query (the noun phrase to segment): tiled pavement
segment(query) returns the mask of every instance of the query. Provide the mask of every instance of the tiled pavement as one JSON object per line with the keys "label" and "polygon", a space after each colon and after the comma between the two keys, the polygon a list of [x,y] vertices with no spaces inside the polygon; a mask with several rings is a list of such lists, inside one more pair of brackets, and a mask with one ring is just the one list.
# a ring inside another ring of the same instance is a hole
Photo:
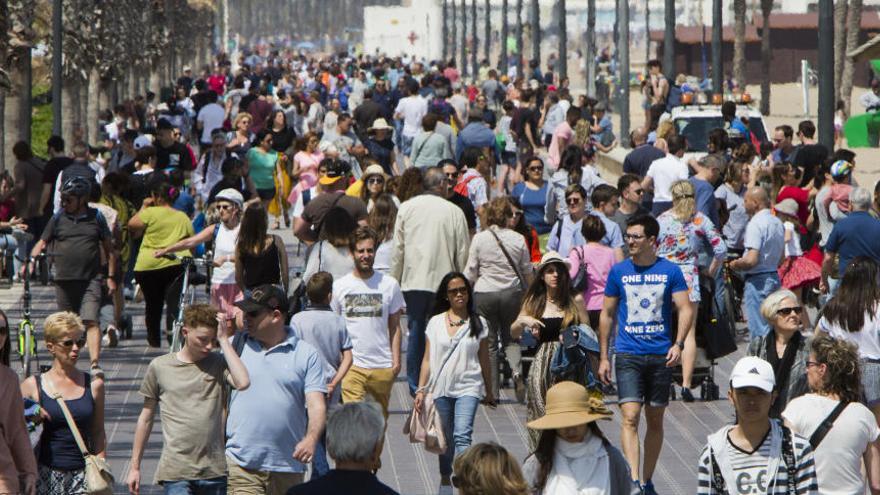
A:
{"label": "tiled pavement", "polygon": [[[105,350],[101,359],[107,378],[106,426],[108,443],[107,455],[117,479],[116,493],[127,493],[124,483],[128,473],[130,452],[135,425],[142,403],[138,388],[149,361],[161,354],[145,347],[141,304],[129,308],[135,319],[134,340],[122,341],[117,348]],[[721,384],[721,401],[686,404],[675,400],[667,411],[665,426],[666,441],[654,480],[660,494],[681,494],[694,493],[697,458],[707,435],[733,419],[732,409],[725,399],[730,370],[743,348],[742,344],[740,352],[720,360],[716,368],[716,382]],[[379,474],[381,480],[402,494],[436,494],[439,479],[436,456],[425,452],[417,445],[411,445],[401,432],[410,404],[403,372],[393,389],[385,447],[382,458],[383,467]],[[475,423],[474,442],[493,441],[505,446],[518,459],[523,460],[527,454],[525,407],[512,401],[512,390],[503,390],[501,403],[496,410],[480,407]],[[150,485],[162,445],[161,428],[157,417],[141,469],[144,484],[141,493],[161,493],[161,487]],[[8,313],[13,328],[20,317],[21,284],[0,291],[0,307]],[[54,289],[37,285],[34,289],[34,314],[39,326],[43,318],[54,310]],[[615,445],[619,445],[619,414],[615,413],[614,421],[601,423],[601,428]],[[288,245],[292,267],[302,266],[301,256],[289,231],[280,232]],[[198,290],[198,297],[205,299],[204,290]]]}

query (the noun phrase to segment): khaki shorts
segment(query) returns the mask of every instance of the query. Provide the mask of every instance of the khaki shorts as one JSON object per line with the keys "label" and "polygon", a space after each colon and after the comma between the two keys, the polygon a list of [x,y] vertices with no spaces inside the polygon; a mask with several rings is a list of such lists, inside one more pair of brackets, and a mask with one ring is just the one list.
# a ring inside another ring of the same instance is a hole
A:
{"label": "khaki shorts", "polygon": [[295,473],[273,472],[246,469],[238,465],[235,460],[227,456],[228,481],[227,486],[227,494],[232,495],[285,495],[288,489],[302,483],[304,478],[304,473]]}
{"label": "khaki shorts", "polygon": [[368,369],[352,366],[342,380],[342,395],[343,403],[368,401],[368,396],[380,404],[385,418],[388,418],[388,408],[391,392],[395,379],[392,368],[376,369]]}

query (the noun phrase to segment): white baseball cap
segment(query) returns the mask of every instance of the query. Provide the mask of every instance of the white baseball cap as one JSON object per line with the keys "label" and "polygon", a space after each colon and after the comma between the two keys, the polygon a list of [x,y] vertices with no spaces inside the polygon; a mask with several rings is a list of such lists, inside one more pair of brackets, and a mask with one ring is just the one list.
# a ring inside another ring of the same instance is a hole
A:
{"label": "white baseball cap", "polygon": [[749,387],[755,387],[763,390],[767,392],[772,392],[775,387],[775,377],[773,369],[769,362],[760,358],[752,356],[748,356],[740,359],[734,367],[731,373],[731,387],[735,389]]}
{"label": "white baseball cap", "polygon": [[152,146],[152,141],[148,135],[139,135],[134,141],[133,146],[135,150],[140,149],[145,147]]}

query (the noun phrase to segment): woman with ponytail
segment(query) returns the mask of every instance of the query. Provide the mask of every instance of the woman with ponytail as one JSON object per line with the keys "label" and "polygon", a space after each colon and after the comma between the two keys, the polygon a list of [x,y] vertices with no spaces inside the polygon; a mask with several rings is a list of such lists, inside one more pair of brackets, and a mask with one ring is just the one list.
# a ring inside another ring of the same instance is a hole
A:
{"label": "woman with ponytail", "polygon": [[166,331],[170,341],[171,326],[178,309],[183,269],[180,260],[154,256],[154,252],[168,247],[195,234],[188,216],[172,207],[181,191],[164,180],[157,180],[151,184],[149,197],[145,198],[141,208],[128,224],[130,234],[135,238],[143,237],[134,268],[135,279],[143,292],[145,304],[145,318],[148,344],[152,347],[161,347],[160,330],[163,307],[167,304]]}

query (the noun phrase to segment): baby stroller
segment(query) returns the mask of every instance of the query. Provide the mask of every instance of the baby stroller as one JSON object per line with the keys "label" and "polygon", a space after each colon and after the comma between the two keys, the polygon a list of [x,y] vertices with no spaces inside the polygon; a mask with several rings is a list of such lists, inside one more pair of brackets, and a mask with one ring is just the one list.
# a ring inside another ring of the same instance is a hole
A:
{"label": "baby stroller", "polygon": [[[714,380],[714,372],[715,360],[737,350],[735,327],[735,320],[728,315],[724,309],[719,307],[715,300],[714,279],[700,274],[699,278],[701,298],[698,310],[695,328],[696,334],[697,354],[693,377],[693,383],[700,383],[700,399],[706,401],[719,399],[719,387]],[[682,385],[682,369],[680,365],[673,370],[673,384],[670,388],[670,399],[674,400],[676,396],[675,385]],[[673,318],[677,329],[677,314]]]}

